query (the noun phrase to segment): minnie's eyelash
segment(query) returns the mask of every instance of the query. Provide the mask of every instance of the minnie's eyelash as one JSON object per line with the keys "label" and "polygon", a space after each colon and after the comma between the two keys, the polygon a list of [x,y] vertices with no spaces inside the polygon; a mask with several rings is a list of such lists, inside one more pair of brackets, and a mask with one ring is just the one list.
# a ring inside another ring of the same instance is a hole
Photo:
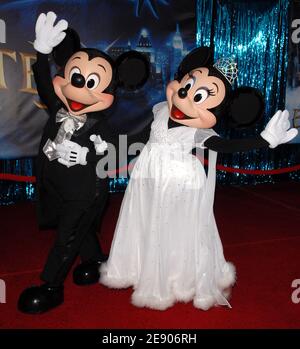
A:
{"label": "minnie's eyelash", "polygon": [[211,89],[210,89],[207,87],[204,86],[200,88],[201,90],[201,88],[206,90],[207,91],[209,96],[215,96],[216,94],[213,88]]}
{"label": "minnie's eyelash", "polygon": [[[209,89],[208,87],[200,87],[204,89],[208,92],[209,97],[210,96],[216,96],[216,93],[213,88]],[[191,79],[195,80],[195,78],[193,74],[192,73],[188,73],[189,78],[193,78]]]}
{"label": "minnie's eyelash", "polygon": [[207,89],[209,95],[211,96],[215,96],[216,94],[214,90],[212,89]]}

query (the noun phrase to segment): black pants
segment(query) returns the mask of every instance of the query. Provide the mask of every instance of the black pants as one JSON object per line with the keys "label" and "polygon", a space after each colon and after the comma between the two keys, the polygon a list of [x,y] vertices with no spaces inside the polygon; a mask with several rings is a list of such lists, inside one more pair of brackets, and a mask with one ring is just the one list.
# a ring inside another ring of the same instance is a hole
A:
{"label": "black pants", "polygon": [[48,257],[43,271],[41,275],[42,280],[54,286],[62,284],[71,268],[74,261],[79,254],[82,261],[94,261],[101,260],[103,256],[101,247],[97,237],[97,231],[106,203],[108,194],[108,190],[104,190],[95,198],[94,202],[86,201],[65,201],[61,210],[58,224],[57,237]]}

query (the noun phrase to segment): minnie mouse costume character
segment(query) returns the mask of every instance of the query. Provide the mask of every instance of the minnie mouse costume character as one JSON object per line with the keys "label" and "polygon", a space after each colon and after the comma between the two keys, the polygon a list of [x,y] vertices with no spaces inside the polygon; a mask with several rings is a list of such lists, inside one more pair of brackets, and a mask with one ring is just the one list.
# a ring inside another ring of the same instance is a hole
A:
{"label": "minnie mouse costume character", "polygon": [[[237,73],[236,64],[228,60],[220,60],[213,64],[213,52],[208,47],[200,47],[188,54],[179,67],[176,78],[166,88],[167,101],[155,105],[153,109],[154,119],[149,140],[135,164],[123,201],[108,261],[102,264],[100,282],[112,288],[126,288],[133,285],[132,303],[137,306],[163,310],[171,306],[177,301],[192,301],[195,307],[206,310],[215,305],[229,305],[228,298],[236,277],[234,265],[225,260],[221,243],[213,212],[216,171],[216,152],[236,152],[269,146],[273,148],[294,138],[297,133],[297,129],[291,129],[287,111],[279,111],[273,116],[260,136],[253,139],[243,139],[229,140],[220,138],[213,129],[220,119],[228,117],[235,126],[248,126],[259,118],[262,113],[264,103],[258,91],[250,88],[239,88],[232,92],[232,85]],[[209,166],[207,177],[201,162],[191,152],[194,147],[209,148]]]}
{"label": "minnie mouse costume character", "polygon": [[[27,288],[20,296],[18,306],[20,311],[33,314],[45,312],[63,303],[64,297],[63,283],[75,259],[79,253],[82,262],[74,271],[73,277],[75,284],[82,285],[97,283],[99,279],[99,265],[107,258],[102,252],[96,233],[106,201],[108,193],[108,178],[99,180],[99,187],[96,191],[96,165],[106,149],[108,142],[116,145],[118,137],[110,129],[103,111],[113,105],[115,90],[119,87],[131,90],[141,87],[147,79],[149,70],[148,61],[142,54],[134,51],[126,52],[115,61],[105,53],[93,48],[81,48],[79,38],[76,32],[68,28],[68,23],[62,19],[55,25],[56,16],[52,11],[39,16],[36,25],[36,37],[34,44],[37,54],[37,61],[33,66],[33,70],[38,92],[49,111],[49,119],[44,130],[39,151],[37,169],[38,213],[39,223],[42,228],[57,228],[57,237],[40,278],[45,282],[42,286]],[[52,52],[54,60],[61,68],[52,80],[47,56]]]}

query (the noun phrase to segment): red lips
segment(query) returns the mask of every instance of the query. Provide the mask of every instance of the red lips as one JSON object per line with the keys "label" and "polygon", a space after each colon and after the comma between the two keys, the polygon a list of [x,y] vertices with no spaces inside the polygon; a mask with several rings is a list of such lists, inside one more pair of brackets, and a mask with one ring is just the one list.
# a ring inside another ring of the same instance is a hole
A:
{"label": "red lips", "polygon": [[180,110],[175,106],[173,105],[171,109],[171,116],[176,119],[185,119],[186,117],[186,115]]}
{"label": "red lips", "polygon": [[70,100],[68,101],[69,103],[70,108],[74,111],[79,111],[85,107],[85,104],[82,104],[82,103]]}

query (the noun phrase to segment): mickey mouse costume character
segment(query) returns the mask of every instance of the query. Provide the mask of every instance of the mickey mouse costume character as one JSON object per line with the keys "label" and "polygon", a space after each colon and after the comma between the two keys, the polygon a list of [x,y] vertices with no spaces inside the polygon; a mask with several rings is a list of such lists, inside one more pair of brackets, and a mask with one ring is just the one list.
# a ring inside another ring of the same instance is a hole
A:
{"label": "mickey mouse costume character", "polygon": [[[137,306],[163,310],[171,306],[177,301],[192,301],[195,307],[206,310],[215,305],[229,305],[228,298],[236,277],[234,265],[225,260],[221,243],[213,212],[213,207],[216,173],[216,152],[235,152],[267,147],[273,148],[294,138],[297,133],[297,129],[291,129],[287,111],[279,111],[273,116],[260,136],[253,139],[242,139],[230,140],[220,138],[212,128],[221,120],[228,117],[235,126],[248,126],[259,118],[263,111],[264,104],[259,92],[248,87],[232,90],[232,85],[237,73],[236,64],[229,60],[219,60],[214,65],[212,49],[201,47],[194,50],[185,57],[178,69],[176,79],[169,84],[166,91],[167,101],[158,104],[153,107],[154,120],[152,124],[150,138],[138,159],[133,170],[123,201],[108,261],[102,264],[100,282],[112,288],[126,288],[133,285],[132,303]],[[207,177],[201,162],[191,152],[194,147],[209,148],[209,164]]]}
{"label": "mickey mouse costume character", "polygon": [[[81,48],[79,38],[76,32],[68,27],[66,20],[61,20],[55,25],[56,16],[52,11],[39,16],[36,25],[36,37],[34,44],[37,54],[37,61],[33,66],[33,70],[38,92],[49,111],[49,119],[44,130],[39,151],[37,169],[38,213],[39,223],[42,228],[50,228],[57,227],[57,237],[40,278],[45,282],[42,286],[27,288],[19,298],[18,307],[21,312],[34,314],[45,312],[63,303],[64,297],[64,281],[78,254],[83,262],[74,269],[73,280],[78,285],[97,283],[99,279],[99,265],[107,258],[102,252],[96,233],[106,201],[108,193],[108,178],[99,180],[99,187],[96,191],[96,165],[106,149],[108,142],[117,145],[117,136],[110,129],[103,111],[113,105],[115,90],[119,87],[131,90],[141,87],[147,79],[149,71],[148,60],[141,54],[134,51],[126,52],[115,61],[105,53],[93,48]],[[54,60],[61,68],[52,80],[47,56],[52,52]]]}

